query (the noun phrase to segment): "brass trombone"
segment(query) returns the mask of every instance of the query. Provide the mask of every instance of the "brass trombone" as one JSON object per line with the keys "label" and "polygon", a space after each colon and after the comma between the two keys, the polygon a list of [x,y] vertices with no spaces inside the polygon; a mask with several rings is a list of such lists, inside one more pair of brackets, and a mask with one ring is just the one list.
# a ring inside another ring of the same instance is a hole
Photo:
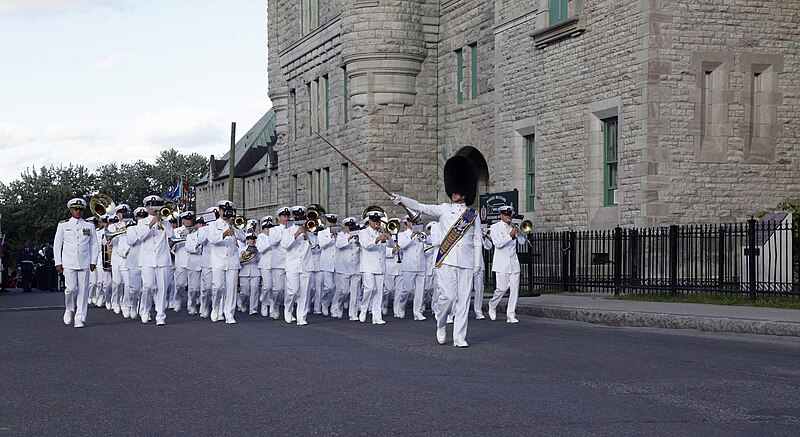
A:
{"label": "brass trombone", "polygon": [[235,216],[234,220],[233,221],[233,226],[237,229],[241,230],[244,229],[247,224],[247,219],[243,216]]}
{"label": "brass trombone", "polygon": [[110,196],[100,193],[99,193],[90,199],[89,208],[95,216],[99,217],[109,213],[113,214],[116,207],[114,200]]}

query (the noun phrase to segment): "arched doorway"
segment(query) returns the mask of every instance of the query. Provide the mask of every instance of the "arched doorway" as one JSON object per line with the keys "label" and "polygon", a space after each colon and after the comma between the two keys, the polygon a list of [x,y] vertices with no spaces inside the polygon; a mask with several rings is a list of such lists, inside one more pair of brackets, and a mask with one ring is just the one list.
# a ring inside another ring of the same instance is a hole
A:
{"label": "arched doorway", "polygon": [[489,175],[488,164],[480,151],[476,148],[468,146],[457,151],[455,155],[467,156],[475,165],[478,171],[478,177],[476,199],[476,205],[479,200],[479,196],[482,194],[488,193],[489,189]]}

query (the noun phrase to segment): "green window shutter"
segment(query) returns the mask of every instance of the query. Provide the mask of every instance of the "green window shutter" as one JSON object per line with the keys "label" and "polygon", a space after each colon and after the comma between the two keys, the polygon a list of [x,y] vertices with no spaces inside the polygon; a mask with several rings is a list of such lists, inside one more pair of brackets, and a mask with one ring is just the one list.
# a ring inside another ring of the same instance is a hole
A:
{"label": "green window shutter", "polygon": [[345,124],[349,121],[348,116],[348,81],[346,69],[345,67],[342,67],[343,79],[343,119]]}
{"label": "green window shutter", "polygon": [[313,103],[312,94],[312,88],[311,83],[308,83],[307,88],[308,104],[309,102],[308,109],[308,131],[309,137],[312,133],[312,120],[313,112],[312,107]]}
{"label": "green window shutter", "polygon": [[524,137],[525,156],[526,168],[526,207],[527,211],[535,211],[535,199],[536,195],[535,188],[535,139],[534,135],[529,135]]}
{"label": "green window shutter", "polygon": [[470,56],[471,66],[471,87],[470,94],[472,100],[477,99],[478,93],[478,75],[477,42],[470,45],[471,52]]}
{"label": "green window shutter", "polygon": [[293,139],[297,140],[297,111],[296,94],[295,90],[290,90],[290,101],[289,103],[291,108],[292,114],[292,119]]}
{"label": "green window shutter", "polygon": [[323,169],[324,178],[325,186],[325,200],[324,205],[326,210],[330,210],[330,169],[327,167]]}
{"label": "green window shutter", "polygon": [[568,17],[568,0],[549,0],[549,24],[552,25],[561,21]]}
{"label": "green window shutter", "polygon": [[306,0],[300,0],[300,19],[301,35],[305,35],[306,31],[305,24],[305,19],[304,4]]}
{"label": "green window shutter", "polygon": [[324,117],[325,115],[324,124],[324,128],[327,130],[329,127],[329,110],[328,77],[327,75],[323,76],[324,84],[324,100],[325,98],[324,105],[325,105],[324,110]]}
{"label": "green window shutter", "polygon": [[349,216],[349,170],[348,163],[342,163],[342,187],[343,209],[345,217]]}
{"label": "green window shutter", "polygon": [[615,194],[618,187],[618,118],[614,117],[608,119],[602,120],[604,156],[604,206],[610,206],[616,205],[615,199]]}
{"label": "green window shutter", "polygon": [[457,104],[461,104],[463,101],[463,92],[462,88],[463,76],[463,53],[462,49],[455,50],[456,56],[456,68],[457,72],[456,76],[457,100]]}

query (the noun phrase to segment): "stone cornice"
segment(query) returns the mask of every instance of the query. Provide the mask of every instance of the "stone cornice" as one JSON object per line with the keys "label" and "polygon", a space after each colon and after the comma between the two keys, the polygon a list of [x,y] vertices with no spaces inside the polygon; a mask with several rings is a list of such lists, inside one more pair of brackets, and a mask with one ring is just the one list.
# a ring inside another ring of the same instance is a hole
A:
{"label": "stone cornice", "polygon": [[544,12],[535,9],[514,17],[506,20],[502,22],[495,25],[492,30],[495,35],[499,34],[519,25],[523,24],[535,19]]}
{"label": "stone cornice", "polygon": [[543,48],[559,40],[564,38],[577,36],[584,32],[586,28],[586,16],[582,14],[580,15],[571,17],[549,26],[531,33],[530,35],[534,40],[535,47],[539,49]]}
{"label": "stone cornice", "polygon": [[341,15],[337,15],[334,19],[326,23],[279,53],[279,65],[283,74],[287,80],[291,80],[312,68],[337,55],[340,51]]}

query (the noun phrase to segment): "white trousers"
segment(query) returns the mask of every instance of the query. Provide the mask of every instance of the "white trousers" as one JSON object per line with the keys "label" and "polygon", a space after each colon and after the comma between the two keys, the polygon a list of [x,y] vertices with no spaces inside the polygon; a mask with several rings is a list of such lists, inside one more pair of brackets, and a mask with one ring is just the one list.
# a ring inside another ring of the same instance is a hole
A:
{"label": "white trousers", "polygon": [[[413,291],[413,302],[412,307],[413,315],[416,317],[422,316],[422,309],[424,305],[424,294],[425,276],[424,272],[402,272],[402,285],[403,293],[401,305],[401,310],[400,314],[404,313],[408,298],[410,297]],[[397,307],[397,301],[395,304],[395,313],[398,314]]]}
{"label": "white trousers", "polygon": [[110,302],[114,306],[120,306],[123,298],[126,276],[120,265],[114,266],[112,263],[112,278],[111,287],[106,289],[105,294],[105,302]]}
{"label": "white trousers", "polygon": [[316,314],[321,313],[322,304],[323,284],[323,275],[321,271],[314,271],[310,272],[309,287],[309,303],[310,305],[312,295],[310,294],[313,288],[313,292],[314,312]]}
{"label": "white trousers", "polygon": [[211,293],[212,287],[212,272],[210,268],[202,268],[201,273],[200,298],[200,310],[201,314],[209,315],[212,303]]}
{"label": "white trousers", "polygon": [[269,298],[270,314],[273,318],[277,318],[279,314],[279,303],[283,300],[286,286],[286,274],[284,269],[272,268],[272,275],[273,280],[272,285],[272,292]]}
{"label": "white trousers", "polygon": [[331,310],[331,314],[339,317],[342,315],[345,298],[349,295],[349,305],[348,310],[350,318],[358,317],[358,310],[360,306],[360,301],[361,275],[356,273],[352,274],[336,273],[336,287],[335,294],[332,300]]}
{"label": "white trousers", "polygon": [[484,292],[484,270],[481,270],[475,274],[473,278],[473,286],[474,292],[473,305],[473,309],[476,315],[481,315],[482,313],[483,298]]}
{"label": "white trousers", "polygon": [[79,320],[85,322],[87,313],[90,269],[79,270],[65,269],[63,271],[65,282],[65,309],[75,312],[74,316],[74,320]]}
{"label": "white trousers", "polygon": [[170,305],[171,308],[180,310],[182,305],[183,297],[186,292],[188,281],[187,269],[184,267],[175,267],[173,276],[174,284],[174,293]]}
{"label": "white trousers", "polygon": [[261,304],[261,315],[265,317],[269,315],[270,303],[270,296],[272,291],[273,283],[272,271],[267,268],[263,269],[259,269],[261,277],[261,288],[259,300]]}
{"label": "white trousers", "polygon": [[399,273],[398,275],[384,275],[384,285],[383,308],[387,308],[388,301],[388,297],[391,296],[393,301],[393,311],[395,315],[398,315],[397,308],[398,310],[398,299],[403,294],[402,281],[402,277]]}
{"label": "white trousers", "polygon": [[308,292],[310,277],[308,272],[303,271],[301,272],[285,272],[285,287],[284,310],[284,314],[291,314],[293,310],[293,306],[296,302],[297,306],[296,318],[298,322],[305,321],[308,313]]}
{"label": "white trousers", "polygon": [[472,287],[474,269],[458,267],[443,264],[437,270],[437,286],[439,293],[436,308],[437,314],[437,326],[442,327],[446,325],[448,316],[452,313],[454,316],[453,341],[466,340],[470,294]]}
{"label": "white trousers", "polygon": [[331,302],[335,295],[335,276],[334,272],[320,271],[316,273],[317,275],[317,286],[315,300],[315,307],[314,305],[315,312],[321,312],[326,315],[331,306]]}
{"label": "white trousers", "polygon": [[249,304],[249,312],[252,313],[257,311],[259,302],[260,284],[261,276],[254,276],[250,277],[239,277],[240,289],[240,294],[247,297]]}
{"label": "white trousers", "polygon": [[140,302],[140,298],[142,287],[142,275],[140,269],[130,269],[122,271],[126,274],[125,286],[124,289],[123,306],[128,308],[133,317],[137,314],[141,314]]}
{"label": "white trousers", "polygon": [[363,289],[363,295],[361,303],[361,311],[365,312],[370,308],[372,312],[372,321],[374,322],[382,319],[382,315],[381,311],[382,305],[382,291],[384,287],[384,274],[362,273]]}
{"label": "white trousers", "polygon": [[236,308],[238,277],[239,270],[234,268],[228,269],[212,269],[212,308],[216,308],[219,312],[225,316],[226,320],[233,319],[235,314]]}
{"label": "white trousers", "polygon": [[144,317],[145,313],[148,317],[154,300],[156,312],[156,321],[166,321],[167,292],[172,275],[172,267],[142,267],[142,294],[140,315]]}
{"label": "white trousers", "polygon": [[202,275],[200,270],[187,270],[187,309],[196,310],[198,305],[200,302],[201,278]]}
{"label": "white trousers", "polygon": [[504,295],[506,291],[510,290],[510,293],[506,311],[507,318],[515,317],[515,313],[518,297],[519,290],[520,272],[508,273],[495,272],[497,285],[494,294],[489,303],[489,307],[492,309],[496,309]]}

